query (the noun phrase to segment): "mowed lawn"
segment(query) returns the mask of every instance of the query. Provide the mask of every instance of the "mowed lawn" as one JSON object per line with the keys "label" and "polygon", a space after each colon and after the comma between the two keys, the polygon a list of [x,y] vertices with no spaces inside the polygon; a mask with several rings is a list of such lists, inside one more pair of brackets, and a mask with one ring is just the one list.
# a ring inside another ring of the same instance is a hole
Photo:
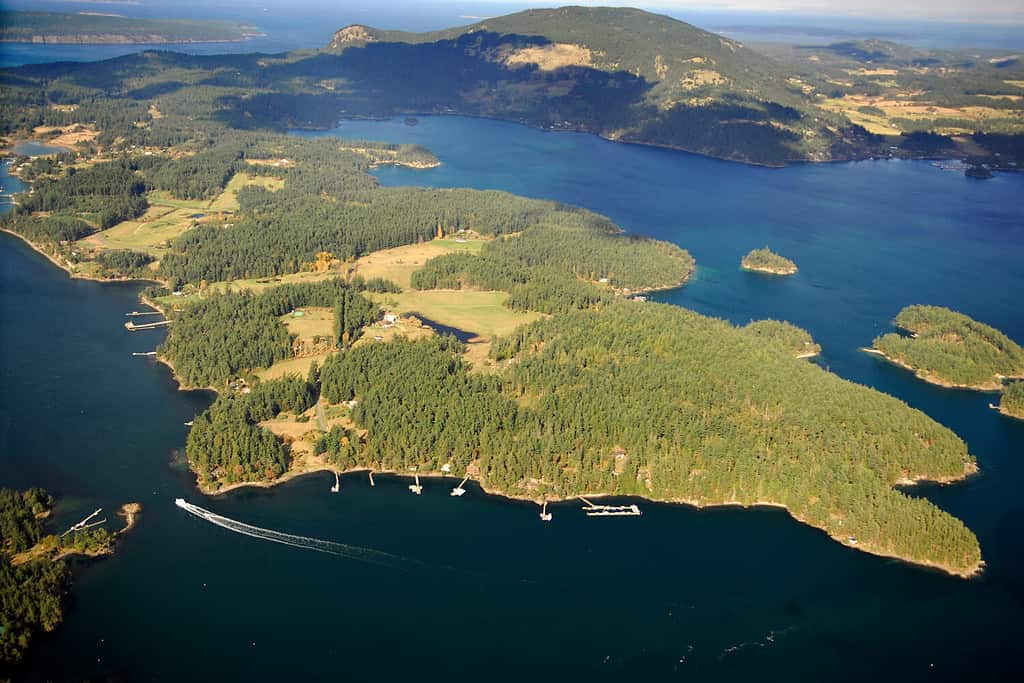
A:
{"label": "mowed lawn", "polygon": [[236,174],[221,194],[211,201],[197,200],[183,200],[175,198],[165,191],[154,191],[147,196],[150,206],[144,215],[135,220],[126,221],[81,240],[82,244],[91,247],[105,249],[128,249],[145,252],[159,258],[167,250],[163,245],[191,228],[201,215],[226,211],[234,211],[238,209],[237,191],[247,185],[254,184],[274,189],[283,187],[284,179],[244,174]]}
{"label": "mowed lawn", "polygon": [[356,261],[356,274],[368,279],[380,277],[393,281],[404,289],[409,288],[411,275],[430,259],[449,253],[459,252],[479,254],[486,240],[468,239],[460,242],[452,238],[446,238],[417,244],[377,251],[362,257]]}
{"label": "mowed lawn", "polygon": [[540,313],[515,311],[503,305],[508,296],[506,292],[480,291],[431,290],[427,291],[408,291],[398,294],[369,294],[385,310],[401,314],[419,315],[441,324],[484,337],[490,337],[508,334],[518,327],[543,317]]}

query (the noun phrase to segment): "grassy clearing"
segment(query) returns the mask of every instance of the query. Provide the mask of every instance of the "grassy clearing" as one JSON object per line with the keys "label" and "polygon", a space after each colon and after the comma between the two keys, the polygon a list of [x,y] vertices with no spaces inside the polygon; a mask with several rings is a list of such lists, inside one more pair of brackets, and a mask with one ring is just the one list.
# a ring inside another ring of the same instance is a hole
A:
{"label": "grassy clearing", "polygon": [[278,379],[288,375],[297,375],[304,378],[307,376],[312,362],[315,361],[320,365],[335,352],[331,351],[315,355],[300,357],[302,358],[292,358],[276,363],[269,368],[257,371],[255,374],[262,380],[267,380]]}
{"label": "grassy clearing", "polygon": [[374,252],[357,260],[355,273],[367,279],[381,277],[391,280],[404,289],[409,288],[412,273],[421,268],[427,260],[447,253],[460,252],[479,254],[486,240],[470,239],[460,242],[453,238],[440,239],[427,242]]}
{"label": "grassy clearing", "polygon": [[431,290],[433,291],[408,291],[398,294],[375,294],[369,295],[384,308],[400,314],[420,315],[438,323],[484,337],[508,334],[519,326],[543,317],[538,313],[513,311],[503,305],[509,294],[501,292]]}
{"label": "grassy clearing", "polygon": [[[912,121],[930,121],[943,119],[962,120],[971,122],[980,129],[997,122],[1010,126],[1024,125],[1024,111],[1015,109],[1006,109],[978,106],[965,106],[957,107],[943,106],[906,99],[894,99],[890,97],[871,97],[863,95],[848,95],[841,98],[827,98],[819,104],[825,109],[842,113],[855,123],[863,126],[872,133],[892,135],[900,131],[898,123],[894,123],[893,119],[904,119]],[[883,113],[861,111],[861,107],[870,107]]]}
{"label": "grassy clearing", "polygon": [[129,249],[146,252],[158,257],[166,251],[163,245],[191,228],[194,221],[192,217],[195,212],[190,209],[175,208],[153,204],[138,220],[125,221],[106,230],[90,236],[80,242],[85,245],[105,249]]}
{"label": "grassy clearing", "polygon": [[207,211],[237,211],[239,207],[237,199],[237,191],[248,185],[258,185],[274,191],[283,187],[285,179],[267,176],[261,176],[238,173],[231,180],[220,195],[208,204]]}
{"label": "grassy clearing", "polygon": [[300,317],[295,317],[291,314],[280,317],[290,332],[302,339],[307,339],[317,336],[330,336],[334,334],[334,312],[331,308],[308,307],[301,309],[304,314]]}

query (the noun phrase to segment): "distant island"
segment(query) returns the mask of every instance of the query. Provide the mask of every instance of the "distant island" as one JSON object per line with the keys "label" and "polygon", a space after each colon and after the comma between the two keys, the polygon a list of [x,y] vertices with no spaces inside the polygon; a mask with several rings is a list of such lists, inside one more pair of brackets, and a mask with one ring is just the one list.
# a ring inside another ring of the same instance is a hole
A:
{"label": "distant island", "polygon": [[97,13],[66,13],[23,11],[2,11],[0,15],[0,42],[19,42],[53,44],[163,44],[207,42],[240,42],[251,37],[262,35],[255,27],[237,22],[205,20],[131,18],[113,14]]}
{"label": "distant island", "polygon": [[137,502],[123,505],[119,514],[124,520],[123,529],[110,534],[94,516],[59,535],[44,534],[44,524],[51,515],[54,499],[40,487],[22,491],[0,488],[0,665],[13,664],[20,659],[35,633],[53,631],[63,620],[63,601],[72,577],[64,559],[73,555],[97,556],[110,554],[118,536],[133,527],[141,507]]}
{"label": "distant island", "polygon": [[998,408],[1001,413],[1007,416],[1019,419],[1024,419],[1024,382],[1020,381],[1014,381],[1005,386]]}
{"label": "distant island", "polygon": [[889,333],[875,339],[870,351],[898,365],[914,372],[918,378],[940,386],[991,391],[1002,390],[1004,378],[1024,378],[1024,349],[1000,331],[947,308],[935,306],[913,305],[905,308],[896,316],[895,325],[909,335]]}
{"label": "distant island", "polygon": [[794,275],[798,270],[795,262],[776,253],[766,247],[762,249],[754,249],[742,258],[741,265],[743,269],[777,275]]}
{"label": "distant island", "polygon": [[[967,159],[971,165],[994,170],[1018,170],[1022,164],[1024,60],[967,59],[957,50],[922,50],[877,40],[814,46],[749,46],[663,15],[627,8],[564,7],[528,10],[439,31],[412,33],[355,24],[338,29],[325,47],[279,55],[187,55],[153,52],[120,57],[116,69],[102,69],[93,64],[38,64],[7,70],[8,99],[34,109],[27,119],[46,125],[94,122],[92,106],[76,115],[67,110],[90,96],[128,108],[149,102],[162,111],[187,89],[191,107],[200,115],[250,130],[330,129],[343,119],[393,117],[410,120],[422,115],[465,115],[513,121],[551,131],[584,131],[617,141],[659,146],[765,166],[871,158]],[[243,25],[224,26],[209,22],[161,22],[102,16],[29,13],[2,34],[4,40],[95,42],[184,42],[243,39],[254,30]],[[133,136],[129,126],[146,123],[145,108],[130,117],[112,119],[126,139]],[[202,87],[183,84],[180,71],[187,70]]]}

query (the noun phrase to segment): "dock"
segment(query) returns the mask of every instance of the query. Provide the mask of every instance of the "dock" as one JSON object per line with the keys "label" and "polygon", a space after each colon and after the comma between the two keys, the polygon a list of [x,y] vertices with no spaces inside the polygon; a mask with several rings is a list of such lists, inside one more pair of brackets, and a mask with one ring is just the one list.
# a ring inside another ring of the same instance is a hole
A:
{"label": "dock", "polygon": [[547,502],[545,498],[542,505],[542,510],[539,516],[542,521],[547,522],[552,521],[552,513],[547,512]]}
{"label": "dock", "polygon": [[463,488],[465,484],[469,479],[469,475],[467,474],[457,487],[452,489],[450,495],[454,497],[459,497],[465,494],[466,490]]}
{"label": "dock", "polygon": [[374,487],[375,485],[372,469],[369,472],[369,482],[371,487]]}
{"label": "dock", "polygon": [[330,489],[332,493],[338,493],[340,490],[340,478],[338,472],[334,472],[335,479],[335,483]]}
{"label": "dock", "polygon": [[417,495],[421,495],[423,488],[420,482],[418,472],[415,476],[415,483],[408,486],[410,491]]}
{"label": "dock", "polygon": [[642,514],[638,506],[634,504],[618,506],[594,504],[582,496],[577,497],[586,504],[582,509],[587,516],[639,516]]}
{"label": "dock", "polygon": [[158,355],[156,351],[151,351],[147,352],[132,352],[132,357],[149,357]]}
{"label": "dock", "polygon": [[98,508],[90,515],[68,528],[61,536],[62,537],[66,536],[71,533],[99,525],[100,524],[105,523],[106,519],[94,523],[90,523],[92,519],[99,515],[103,508]]}
{"label": "dock", "polygon": [[138,325],[131,321],[125,322],[124,327],[130,331],[134,331],[159,328],[165,326],[170,325],[172,321],[170,319],[156,322],[143,324],[138,324]]}
{"label": "dock", "polygon": [[156,315],[163,315],[158,311],[134,311],[124,314],[129,317],[143,316]]}

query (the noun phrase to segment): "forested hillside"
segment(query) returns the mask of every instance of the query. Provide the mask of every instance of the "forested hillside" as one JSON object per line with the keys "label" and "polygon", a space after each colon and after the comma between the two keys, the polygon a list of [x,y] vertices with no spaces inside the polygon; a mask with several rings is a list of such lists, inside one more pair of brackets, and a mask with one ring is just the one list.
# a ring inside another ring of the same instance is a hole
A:
{"label": "forested hillside", "polygon": [[339,466],[373,466],[403,471],[414,465],[434,471],[447,461],[458,471],[476,462],[486,487],[529,498],[609,492],[707,504],[731,502],[785,504],[797,518],[875,551],[970,573],[981,559],[976,539],[961,523],[924,500],[908,497],[891,487],[907,478],[959,478],[973,463],[963,444],[953,433],[893,398],[846,382],[725,323],[670,306],[619,302],[601,310],[570,312],[528,326],[492,346],[495,360],[513,360],[503,375],[469,373],[454,341],[436,340],[369,345],[332,358],[321,370],[322,392],[329,401],[358,400],[352,419],[367,431],[364,444],[347,430],[335,430],[320,447],[339,458]]}
{"label": "forested hillside", "polygon": [[[1015,113],[1000,114],[1014,102],[1000,99],[1006,85],[983,73],[988,105],[975,104],[954,115],[973,115],[972,128],[937,126],[934,136],[941,144],[922,147],[917,137],[900,137],[901,127],[860,126],[864,108],[878,108],[896,97],[868,106],[852,95],[836,106],[834,94],[822,91],[834,76],[801,79],[802,71],[730,40],[664,16],[625,8],[571,8],[532,10],[440,32],[418,34],[384,31],[357,25],[341,29],[326,49],[277,55],[190,56],[160,51],[84,65],[65,63],[26,66],[0,73],[7,91],[0,107],[0,134],[42,126],[84,125],[97,128],[99,145],[174,146],[216,129],[259,130],[333,127],[343,117],[454,113],[512,120],[547,129],[590,131],[611,139],[666,146],[739,161],[769,165],[878,156],[971,156],[974,161],[1002,167],[1021,159],[1016,128],[1005,124]],[[949,59],[930,78],[950,78],[953,91],[964,92],[975,72]],[[918,124],[903,132],[923,132]]]}

